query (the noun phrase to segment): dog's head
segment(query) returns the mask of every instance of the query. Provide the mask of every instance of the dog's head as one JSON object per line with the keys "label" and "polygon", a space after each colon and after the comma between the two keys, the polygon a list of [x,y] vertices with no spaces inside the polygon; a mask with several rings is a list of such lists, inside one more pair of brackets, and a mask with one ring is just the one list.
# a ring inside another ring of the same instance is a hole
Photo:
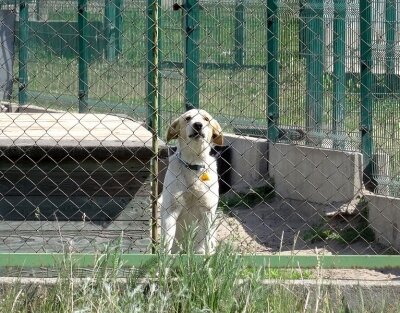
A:
{"label": "dog's head", "polygon": [[183,114],[172,123],[167,132],[167,142],[173,139],[177,139],[184,142],[205,142],[209,144],[212,143],[219,145],[223,145],[223,136],[221,126],[210,114],[203,110],[191,109]]}

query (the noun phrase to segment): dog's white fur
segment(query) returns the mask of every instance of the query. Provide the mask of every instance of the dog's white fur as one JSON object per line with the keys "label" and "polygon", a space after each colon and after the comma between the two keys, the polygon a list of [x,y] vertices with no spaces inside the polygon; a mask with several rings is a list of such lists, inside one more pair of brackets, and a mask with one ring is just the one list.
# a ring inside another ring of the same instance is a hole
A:
{"label": "dog's white fur", "polygon": [[[186,227],[195,227],[193,247],[196,253],[212,253],[216,245],[216,213],[219,197],[219,190],[216,158],[210,155],[212,144],[222,145],[223,141],[222,131],[219,123],[204,110],[192,109],[183,114],[172,123],[167,132],[167,141],[177,138],[177,152],[170,157],[168,167],[164,181],[163,190],[159,200],[161,220],[161,230],[163,245],[168,253],[175,253],[180,250]],[[188,164],[201,167],[201,169],[188,168]]]}

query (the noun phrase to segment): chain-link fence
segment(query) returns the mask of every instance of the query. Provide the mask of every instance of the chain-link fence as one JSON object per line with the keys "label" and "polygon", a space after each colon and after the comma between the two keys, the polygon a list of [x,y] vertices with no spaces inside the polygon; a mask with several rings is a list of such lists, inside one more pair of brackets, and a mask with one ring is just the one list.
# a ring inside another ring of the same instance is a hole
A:
{"label": "chain-link fence", "polygon": [[[1,1],[1,87],[3,96],[0,141],[0,252],[95,252],[120,238],[125,253],[150,253],[152,240],[162,234],[168,240],[179,237],[194,223],[197,243],[208,237],[207,243],[231,241],[240,253],[329,255],[396,254],[400,248],[398,223],[400,138],[398,44],[400,2],[392,0],[273,1],[239,0],[204,1],[188,0],[178,4],[168,0],[154,2],[117,0],[93,1],[36,0],[36,1]],[[187,109],[200,107],[212,115],[197,112],[178,119]],[[156,206],[158,194],[163,192],[163,201]],[[224,142],[220,141],[220,131],[215,121],[221,126]],[[214,166],[214,159],[218,165],[218,182]]]}

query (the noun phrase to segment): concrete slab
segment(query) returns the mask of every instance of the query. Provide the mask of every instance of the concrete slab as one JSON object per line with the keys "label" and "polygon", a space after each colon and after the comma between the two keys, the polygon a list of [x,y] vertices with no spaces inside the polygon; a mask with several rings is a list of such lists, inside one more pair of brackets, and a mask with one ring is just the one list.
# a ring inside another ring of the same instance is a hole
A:
{"label": "concrete slab", "polygon": [[378,195],[370,193],[365,196],[368,201],[369,216],[368,216],[371,227],[374,231],[377,241],[387,246],[389,246],[400,251],[400,198],[391,197]]}
{"label": "concrete slab", "polygon": [[277,143],[270,145],[270,164],[269,171],[270,175],[274,180],[276,192],[283,198],[308,201],[318,203],[347,202],[352,200],[362,189],[362,156],[360,153],[339,151],[313,147],[308,147]]}
{"label": "concrete slab", "polygon": [[224,139],[224,145],[229,146],[231,150],[231,174],[230,178],[233,189],[238,190],[247,190],[255,186],[265,184],[268,179],[268,163],[267,159],[268,145],[268,140],[266,139],[245,136],[230,134],[225,134]]}

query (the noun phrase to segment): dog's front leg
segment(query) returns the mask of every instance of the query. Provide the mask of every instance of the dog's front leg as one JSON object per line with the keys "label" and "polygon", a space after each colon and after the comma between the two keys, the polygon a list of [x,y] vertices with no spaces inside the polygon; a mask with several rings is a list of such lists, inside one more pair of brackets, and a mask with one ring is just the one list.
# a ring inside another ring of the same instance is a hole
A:
{"label": "dog's front leg", "polygon": [[202,226],[198,230],[196,237],[195,244],[195,252],[201,254],[211,254],[215,252],[216,244],[216,225],[216,216],[215,212],[209,212],[204,212],[200,222]]}
{"label": "dog's front leg", "polygon": [[161,244],[164,249],[164,252],[169,253],[171,253],[172,246],[174,242],[176,232],[177,224],[177,220],[179,216],[180,211],[175,208],[173,210],[166,208],[161,207]]}

